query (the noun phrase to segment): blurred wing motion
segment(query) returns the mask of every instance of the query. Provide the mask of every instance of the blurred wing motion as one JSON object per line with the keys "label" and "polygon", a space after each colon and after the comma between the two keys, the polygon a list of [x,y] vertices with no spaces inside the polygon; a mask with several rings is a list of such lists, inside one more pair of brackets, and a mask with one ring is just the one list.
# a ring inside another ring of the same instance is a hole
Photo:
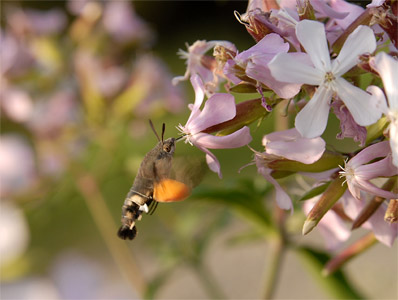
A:
{"label": "blurred wing motion", "polygon": [[161,202],[170,202],[181,201],[185,199],[190,195],[191,189],[185,184],[181,182],[171,179],[165,179],[155,184],[153,197],[156,201]]}

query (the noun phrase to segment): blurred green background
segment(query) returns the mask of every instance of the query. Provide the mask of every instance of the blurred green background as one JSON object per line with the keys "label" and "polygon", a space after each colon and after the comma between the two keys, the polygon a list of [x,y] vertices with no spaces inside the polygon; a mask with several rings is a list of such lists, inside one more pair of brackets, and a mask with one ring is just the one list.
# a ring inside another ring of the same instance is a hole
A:
{"label": "blurred green background", "polygon": [[[160,132],[162,122],[166,123],[166,136],[178,136],[177,125],[185,123],[189,114],[186,104],[194,102],[193,90],[188,82],[175,87],[171,86],[171,78],[185,73],[184,61],[179,59],[176,52],[197,40],[229,40],[242,51],[255,43],[236,20],[232,11],[245,12],[246,1],[137,1],[133,2],[45,1],[1,1],[1,180],[1,299],[126,299],[147,297],[167,299],[224,298],[248,299],[261,297],[268,266],[272,264],[272,236],[266,240],[263,230],[268,228],[274,205],[272,190],[252,165],[237,173],[241,167],[253,160],[249,148],[214,151],[221,163],[223,181],[209,171],[190,199],[183,202],[159,205],[154,215],[144,217],[138,224],[139,235],[133,242],[122,241],[115,236],[120,222],[121,207],[143,157],[157,142],[148,124],[150,118]],[[360,294],[380,299],[396,298],[397,267],[396,246],[392,249],[377,245],[347,266],[348,276]],[[286,256],[275,293],[275,298],[335,298],[334,294],[326,292],[316,283],[321,266],[308,273],[303,273],[306,257],[289,250]],[[289,221],[290,234],[301,244],[309,244],[323,249],[318,232],[302,237],[300,233],[304,215],[297,209]],[[261,151],[261,137],[275,129],[273,114],[259,125],[252,124],[253,148]],[[176,160],[203,158],[203,153],[187,144],[177,143]],[[303,193],[305,187],[287,182],[293,199]],[[336,120],[332,120],[324,138],[334,142]],[[259,211],[266,210],[263,225],[253,217],[259,204]],[[219,202],[199,196],[221,191]],[[256,98],[249,94],[236,96],[237,101]],[[355,144],[337,144],[333,146],[351,149]],[[376,284],[372,273],[383,276]]]}

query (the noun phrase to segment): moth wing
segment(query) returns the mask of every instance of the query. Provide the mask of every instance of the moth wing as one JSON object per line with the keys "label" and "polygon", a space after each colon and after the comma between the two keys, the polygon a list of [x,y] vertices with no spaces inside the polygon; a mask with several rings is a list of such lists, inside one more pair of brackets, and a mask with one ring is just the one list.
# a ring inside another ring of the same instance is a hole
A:
{"label": "moth wing", "polygon": [[185,184],[179,181],[167,178],[155,183],[153,196],[156,201],[161,202],[172,202],[181,201],[185,199],[190,195],[191,189]]}

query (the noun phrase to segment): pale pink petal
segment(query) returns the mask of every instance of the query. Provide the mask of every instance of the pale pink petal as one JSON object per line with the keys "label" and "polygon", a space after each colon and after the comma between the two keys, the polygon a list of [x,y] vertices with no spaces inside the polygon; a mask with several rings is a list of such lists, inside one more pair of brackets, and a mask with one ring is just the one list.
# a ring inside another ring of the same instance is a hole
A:
{"label": "pale pink petal", "polygon": [[315,67],[320,70],[327,71],[331,71],[331,65],[329,51],[326,38],[325,29],[323,23],[315,21],[307,20],[303,20],[298,23],[296,27],[296,34],[298,39],[309,55]]}
{"label": "pale pink petal", "polygon": [[276,199],[278,206],[282,209],[289,210],[293,211],[293,205],[291,200],[287,193],[283,190],[279,184],[271,175],[271,169],[268,169],[261,165],[257,165],[258,169],[258,172],[269,182],[273,185],[274,185],[276,194]]}
{"label": "pale pink petal", "polygon": [[353,157],[348,163],[351,167],[355,168],[359,166],[367,163],[373,160],[374,159],[387,156],[390,152],[391,151],[387,141],[383,141],[369,146],[365,148]]}
{"label": "pale pink petal", "polygon": [[314,138],[320,136],[324,131],[326,127],[328,119],[329,109],[329,104],[332,96],[333,90],[325,88],[322,84],[317,90],[310,101],[306,105],[297,115],[295,121],[295,126],[302,136],[308,138]]}
{"label": "pale pink petal", "polygon": [[[276,132],[270,134],[272,140],[267,140],[268,134],[263,139],[263,144],[265,147],[267,153],[283,157],[287,159],[301,162],[305,164],[309,164],[313,163],[319,159],[322,155],[325,150],[325,143],[323,139],[319,137],[313,139],[303,138],[295,128],[294,128],[280,132]],[[276,136],[279,133],[281,134],[281,140],[275,140]]]}
{"label": "pale pink petal", "polygon": [[370,218],[367,223],[369,223],[371,229],[375,235],[376,238],[382,243],[390,247],[392,247],[395,240],[398,236],[398,223],[389,224],[384,220],[384,216],[386,211],[386,205],[384,202],[379,208]]}
{"label": "pale pink petal", "polygon": [[385,0],[372,0],[372,2],[365,7],[370,8],[372,8],[382,6],[384,4]]}
{"label": "pale pink petal", "polygon": [[333,21],[337,23],[341,28],[346,29],[357,17],[363,13],[364,9],[360,6],[350,3],[344,0],[331,0],[330,2],[330,6],[337,12],[348,12],[348,16],[342,19],[334,19]]}
{"label": "pale pink petal", "polygon": [[373,195],[388,199],[396,199],[398,196],[398,195],[389,191],[387,191],[383,190],[372,183],[368,181],[362,180],[356,180],[355,183],[356,186],[361,190],[369,193]]}
{"label": "pale pink petal", "polygon": [[374,102],[369,94],[357,87],[349,83],[344,79],[339,77],[334,80],[335,85],[335,89],[338,95],[345,104],[352,115],[354,119],[358,124],[362,126],[366,126],[374,123],[381,117],[381,113],[380,108],[377,107],[377,103]]}
{"label": "pale pink petal", "polygon": [[222,179],[222,175],[221,171],[220,164],[216,156],[211,152],[207,149],[199,145],[195,145],[197,148],[206,153],[206,161],[210,170],[218,174],[219,178]]}
{"label": "pale pink petal", "polygon": [[325,16],[335,19],[343,19],[350,13],[346,12],[339,12],[333,9],[328,5],[326,1],[322,1],[316,0],[315,1],[311,1],[311,4],[315,10],[321,13],[322,13],[323,17],[327,17]]}
{"label": "pale pink petal", "polygon": [[250,129],[246,126],[230,134],[223,136],[215,136],[210,134],[202,133],[198,133],[192,136],[190,140],[195,146],[199,145],[200,147],[214,149],[221,149],[236,148],[241,147],[248,144],[252,139],[250,133]]}
{"label": "pale pink petal", "polygon": [[273,77],[278,80],[282,82],[286,82],[303,84],[316,85],[320,85],[324,79],[324,72],[305,63],[297,59],[297,57],[289,53],[279,53],[274,57],[268,65],[268,69],[269,68]]}
{"label": "pale pink petal", "polygon": [[355,177],[359,177],[364,180],[367,180],[379,177],[388,177],[393,176],[398,174],[398,169],[396,168],[392,165],[391,156],[387,154],[387,157],[376,162],[359,166],[356,168],[355,173],[358,175]]}
{"label": "pale pink petal", "polygon": [[201,106],[204,99],[205,90],[204,87],[203,82],[199,76],[199,75],[196,74],[191,76],[190,80],[195,92],[195,101],[193,105],[189,105],[192,112],[186,124],[187,127],[191,121],[191,120],[195,119],[200,112],[200,106]]}
{"label": "pale pink petal", "polygon": [[189,125],[187,122],[186,126],[191,134],[195,134],[204,130],[205,129],[217,124],[227,121],[235,117],[236,113],[236,109],[234,97],[230,94],[223,93],[219,93],[211,96],[206,102],[202,111],[193,117],[190,118]]}
{"label": "pale pink petal", "polygon": [[376,55],[375,63],[376,69],[380,75],[383,81],[383,85],[386,92],[389,104],[390,109],[394,109],[398,110],[398,61],[385,53],[382,52]]}
{"label": "pale pink petal", "polygon": [[376,48],[376,40],[372,29],[369,27],[361,25],[356,28],[347,38],[339,54],[332,64],[332,71],[335,76],[340,76],[344,74],[359,62],[359,55],[366,53],[372,53]]}

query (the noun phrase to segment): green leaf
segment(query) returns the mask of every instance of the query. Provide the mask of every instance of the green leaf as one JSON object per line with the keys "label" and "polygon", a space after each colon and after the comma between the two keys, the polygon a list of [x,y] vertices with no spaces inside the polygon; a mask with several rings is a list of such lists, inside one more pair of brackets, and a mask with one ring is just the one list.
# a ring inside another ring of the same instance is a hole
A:
{"label": "green leaf", "polygon": [[258,92],[256,86],[252,84],[246,83],[240,83],[230,88],[230,91],[236,93],[256,93]]}
{"label": "green leaf", "polygon": [[312,198],[323,193],[326,190],[330,183],[330,181],[327,182],[316,187],[305,193],[299,200],[300,201],[304,201]]}
{"label": "green leaf", "polygon": [[343,272],[344,271],[339,270],[331,275],[326,277],[321,274],[324,266],[331,256],[325,252],[309,248],[296,248],[295,250],[296,252],[308,268],[310,272],[314,275],[314,277],[329,293],[333,298],[340,299],[365,299],[363,295],[356,291],[352,285],[348,280]]}

